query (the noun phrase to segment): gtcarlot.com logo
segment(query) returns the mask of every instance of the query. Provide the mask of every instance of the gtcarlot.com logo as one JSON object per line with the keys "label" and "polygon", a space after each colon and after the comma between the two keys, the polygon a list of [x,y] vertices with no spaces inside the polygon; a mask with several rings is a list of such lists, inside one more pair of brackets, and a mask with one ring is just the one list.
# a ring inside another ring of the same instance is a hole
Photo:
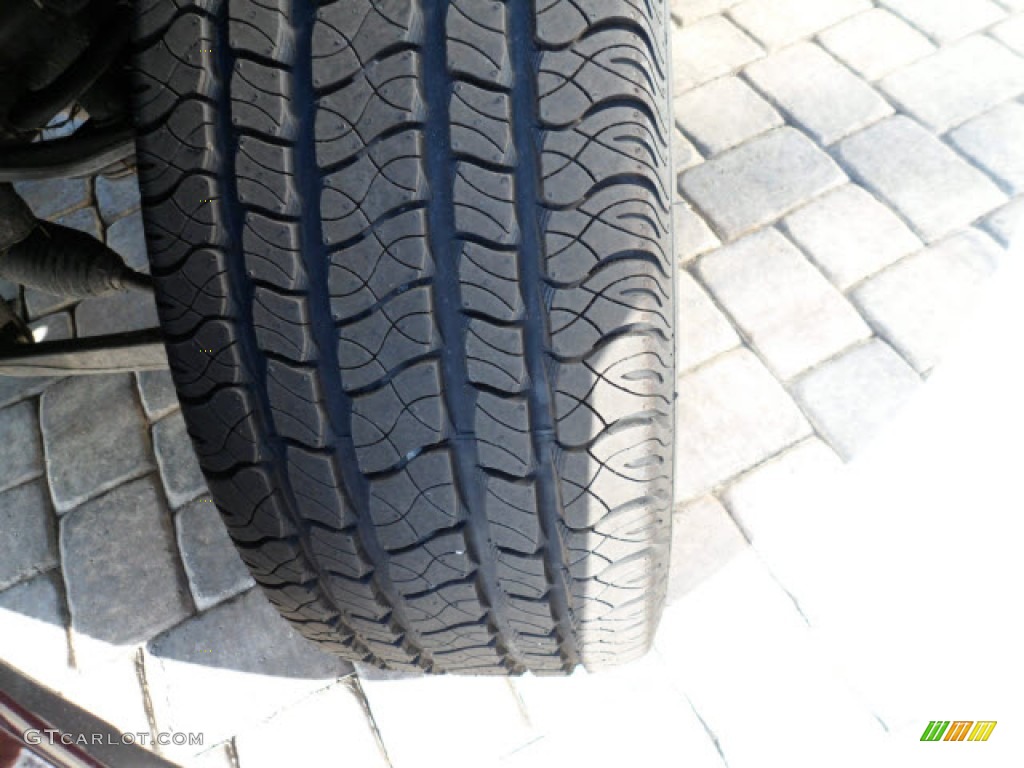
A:
{"label": "gtcarlot.com logo", "polygon": [[931,721],[921,737],[920,741],[988,741],[998,721]]}
{"label": "gtcarlot.com logo", "polygon": [[72,734],[50,729],[29,729],[22,734],[25,742],[30,745],[48,744],[53,745],[61,744],[67,746],[74,745],[82,747],[104,745],[134,745],[149,746],[153,744],[163,746],[174,745],[203,746],[203,733],[169,732],[159,732],[154,736],[145,732],[113,734],[109,733],[90,733]]}

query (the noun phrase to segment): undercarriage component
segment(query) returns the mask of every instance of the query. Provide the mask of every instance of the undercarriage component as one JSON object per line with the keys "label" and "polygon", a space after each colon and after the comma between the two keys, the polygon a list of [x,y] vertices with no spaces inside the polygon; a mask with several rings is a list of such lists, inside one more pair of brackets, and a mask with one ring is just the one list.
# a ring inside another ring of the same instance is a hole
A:
{"label": "undercarriage component", "polygon": [[162,334],[157,328],[136,332],[39,343],[0,345],[0,376],[30,377],[120,373],[162,370],[169,368]]}
{"label": "undercarriage component", "polygon": [[114,164],[132,157],[134,153],[134,137],[131,128],[126,125],[114,125],[95,129],[85,128],[66,138],[5,148],[0,159],[0,182],[80,177],[94,175]]}
{"label": "undercarriage component", "polygon": [[0,253],[27,238],[37,224],[37,220],[28,207],[10,184],[0,183]]}

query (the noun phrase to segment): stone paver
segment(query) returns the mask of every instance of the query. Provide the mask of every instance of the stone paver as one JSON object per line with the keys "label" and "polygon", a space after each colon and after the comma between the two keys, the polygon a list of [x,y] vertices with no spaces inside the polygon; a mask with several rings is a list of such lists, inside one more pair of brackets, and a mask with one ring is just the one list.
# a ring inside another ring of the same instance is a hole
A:
{"label": "stone paver", "polygon": [[16,189],[38,218],[51,218],[87,204],[90,196],[88,179],[58,179],[54,180],[20,182],[15,184]]}
{"label": "stone paver", "polygon": [[[672,151],[674,168],[678,171],[700,164],[704,159],[697,149],[683,134],[677,125],[672,132]],[[674,202],[679,203],[678,190],[674,190]]]}
{"label": "stone paver", "polygon": [[700,277],[781,380],[787,380],[809,367],[870,335],[870,330],[847,300],[812,266],[794,246],[775,230],[766,229],[702,258],[698,265]]}
{"label": "stone paver", "polygon": [[60,217],[56,219],[56,223],[89,234],[94,237],[102,239],[102,226],[100,220],[95,211],[91,208],[82,208],[78,210]]}
{"label": "stone paver", "polygon": [[333,765],[341,759],[344,764],[364,768],[391,768],[389,763],[377,742],[356,693],[344,682],[316,693],[283,712],[276,715],[258,728],[242,733],[235,741],[239,762],[246,768],[277,768],[294,763],[297,755],[295,735],[299,733],[330,734],[330,738],[313,738],[303,743],[301,751],[302,761],[310,765]]}
{"label": "stone paver", "polygon": [[177,512],[175,518],[178,545],[194,601],[199,610],[205,610],[253,586],[253,579],[230,540],[222,520],[214,504],[208,500],[196,500]]}
{"label": "stone paver", "polygon": [[697,256],[714,249],[721,245],[720,241],[704,220],[687,205],[681,203],[673,206],[673,212],[675,227],[674,237],[675,241],[676,257],[679,263],[687,263]]}
{"label": "stone paver", "polygon": [[170,373],[166,371],[155,371],[153,372],[140,372],[136,374],[141,401],[147,417],[152,421],[159,420],[180,406]]}
{"label": "stone paver", "polygon": [[153,447],[166,495],[172,508],[176,508],[195,498],[206,491],[206,485],[181,412],[178,411],[156,423],[152,429]]}
{"label": "stone paver", "polygon": [[922,243],[898,217],[859,186],[847,185],[828,194],[790,215],[783,222],[784,230],[810,257],[836,286],[843,290],[923,246]]}
{"label": "stone paver", "polygon": [[33,401],[25,401],[0,409],[0,435],[4,436],[0,443],[0,491],[10,488],[40,475],[43,470],[43,458],[39,427],[37,404]]}
{"label": "stone paver", "polygon": [[0,530],[3,534],[0,538],[0,591],[21,580],[55,567],[59,564],[57,548],[55,518],[44,483],[37,480],[0,493]]}
{"label": "stone paver", "polygon": [[1005,16],[1005,12],[996,4],[988,0],[881,0],[881,3],[900,15],[926,34],[940,42],[950,42],[993,24]]}
{"label": "stone paver", "polygon": [[816,428],[842,457],[851,459],[885,426],[919,389],[922,380],[884,341],[874,340],[826,363],[800,378],[795,384],[795,395]]}
{"label": "stone paver", "polygon": [[75,308],[75,320],[79,336],[84,337],[155,328],[159,325],[155,302],[153,296],[142,292],[127,291],[82,300]]}
{"label": "stone paver", "polygon": [[731,10],[731,15],[734,20],[770,49],[780,48],[812,35],[852,15],[871,8],[870,0],[747,0]]}
{"label": "stone paver", "polygon": [[822,144],[828,145],[891,114],[893,108],[869,86],[815,44],[799,43],[753,64],[747,70],[747,76],[783,110]]}
{"label": "stone paver", "polygon": [[675,22],[680,25],[687,26],[691,23],[706,17],[721,13],[736,5],[740,0],[670,0],[671,13]]}
{"label": "stone paver", "polygon": [[801,204],[843,183],[847,179],[842,171],[825,153],[802,134],[788,126],[748,142],[684,173],[680,182],[682,191],[711,221],[726,238],[733,239],[752,229],[772,222]]}
{"label": "stone paver", "polygon": [[678,320],[676,337],[677,349],[676,365],[679,372],[685,372],[740,344],[740,338],[725,316],[715,305],[703,288],[687,273],[681,271],[677,278],[676,295]]}
{"label": "stone paver", "polygon": [[95,192],[98,210],[105,223],[109,223],[125,214],[138,208],[141,202],[137,177],[131,176],[119,179],[109,179],[103,176],[98,176],[95,181]]}
{"label": "stone paver", "polygon": [[119,219],[109,225],[107,231],[106,242],[108,246],[119,254],[128,266],[136,270],[148,272],[149,267],[141,212],[136,212]]}
{"label": "stone paver", "polygon": [[751,61],[762,56],[765,52],[750,37],[722,16],[713,16],[683,28],[676,28],[673,32],[672,44],[673,92],[679,95],[696,86],[735,71]]}
{"label": "stone paver", "polygon": [[873,9],[852,17],[822,33],[819,38],[825,48],[854,71],[872,82],[933,52],[935,48],[925,36],[897,16],[883,9]]}
{"label": "stone paver", "polygon": [[993,36],[1020,55],[1024,55],[1024,15],[1020,15],[1014,17],[1003,23],[995,27],[992,31]]}
{"label": "stone paver", "polygon": [[686,425],[687,438],[676,445],[676,500],[687,501],[699,496],[809,434],[812,429],[782,387],[748,350],[742,349],[726,354],[698,369],[679,378],[676,422]]}
{"label": "stone paver", "polygon": [[976,162],[1014,194],[1024,194],[1024,104],[1009,102],[963,125],[952,132],[950,138],[957,148]]}
{"label": "stone paver", "polygon": [[987,218],[985,225],[990,232],[1004,245],[1011,246],[1024,234],[1024,198],[1016,198],[1016,199]]}
{"label": "stone paver", "polygon": [[299,635],[278,614],[259,590],[253,589],[157,636],[145,648],[145,671],[158,729],[203,732],[208,743],[216,744],[334,682],[338,678],[351,673],[351,665],[325,653]]}
{"label": "stone paver", "polygon": [[1024,92],[1024,60],[989,37],[975,36],[959,42],[886,77],[879,83],[884,92],[911,115],[936,132],[941,133],[999,104]]}
{"label": "stone paver", "polygon": [[4,627],[0,635],[0,658],[46,685],[58,689],[63,685],[70,669],[67,625],[68,621],[59,573],[49,571],[0,592],[0,626]]}
{"label": "stone paver", "polygon": [[64,512],[92,497],[152,468],[150,445],[142,415],[134,401],[133,383],[131,375],[71,377],[57,383],[44,393],[41,406],[43,438],[47,457],[47,469],[51,490],[58,512]]}
{"label": "stone paver", "polygon": [[673,104],[677,124],[700,145],[705,152],[713,155],[737,145],[755,136],[782,125],[782,118],[769,104],[740,79],[735,77],[724,77],[699,87],[677,97]]}
{"label": "stone paver", "polygon": [[37,342],[48,341],[54,341],[70,339],[73,335],[72,319],[69,312],[60,312],[45,316],[30,323],[34,338]]}
{"label": "stone paver", "polygon": [[90,654],[140,643],[187,617],[192,612],[192,605],[177,556],[171,522],[152,478],[144,478],[119,487],[71,512],[62,519],[60,535],[71,620],[78,655],[87,647]]}
{"label": "stone paver", "polygon": [[733,520],[715,497],[707,495],[677,509],[673,516],[672,545],[672,566],[670,571],[667,600],[671,603],[698,587],[749,546],[747,541]]}
{"label": "stone paver", "polygon": [[967,225],[1005,202],[1005,196],[990,179],[970,165],[920,125],[903,116],[895,116],[845,140],[837,146],[839,155],[868,186],[906,218],[927,241],[934,241]]}
{"label": "stone paver", "polygon": [[997,267],[1000,249],[991,239],[976,230],[957,235],[903,261],[862,284],[852,295],[874,326],[921,372],[927,372],[940,360],[942,350],[948,346],[968,313],[980,299],[986,282]]}

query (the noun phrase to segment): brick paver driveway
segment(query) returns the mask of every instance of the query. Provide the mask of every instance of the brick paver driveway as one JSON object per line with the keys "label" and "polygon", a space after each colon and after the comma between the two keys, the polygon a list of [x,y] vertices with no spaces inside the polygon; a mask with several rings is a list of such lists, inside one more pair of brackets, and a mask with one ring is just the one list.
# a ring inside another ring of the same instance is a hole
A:
{"label": "brick paver driveway", "polygon": [[[810,522],[799,511],[810,487],[842,488],[880,430],[930,379],[957,327],[992,284],[1016,223],[1024,219],[1024,1],[1005,0],[673,0],[679,291],[678,497],[672,594],[655,655],[613,674],[564,680],[385,680],[321,654],[290,631],[253,586],[208,501],[167,374],[0,382],[0,656],[129,732],[202,731],[204,748],[160,748],[177,760],[210,766],[303,764],[425,766],[547,765],[836,765],[834,735],[865,746],[904,735],[913,741],[928,718],[999,715],[901,708],[874,695],[854,656],[829,656],[818,642],[823,632],[861,637],[828,610],[839,598],[819,583],[852,550],[831,550],[813,534],[815,523],[841,519],[836,498]],[[39,214],[102,236],[137,268],[146,264],[136,183],[131,179],[28,184],[21,190]],[[135,295],[70,304],[30,291],[23,298],[40,334],[82,336],[155,324],[153,302]],[[891,552],[847,530],[865,574]],[[300,739],[303,762],[288,755]],[[797,723],[799,749],[785,723]],[[871,505],[857,512],[871,526]]]}

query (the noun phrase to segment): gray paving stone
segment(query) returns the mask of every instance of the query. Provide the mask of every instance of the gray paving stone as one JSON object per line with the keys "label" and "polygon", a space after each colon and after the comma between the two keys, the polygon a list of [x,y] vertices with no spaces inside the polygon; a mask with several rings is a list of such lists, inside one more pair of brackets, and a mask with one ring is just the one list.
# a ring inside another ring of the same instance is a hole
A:
{"label": "gray paving stone", "polygon": [[56,219],[56,223],[88,234],[95,238],[102,239],[102,227],[98,216],[93,208],[89,207],[79,209],[71,213],[61,216]]}
{"label": "gray paving stone", "polygon": [[[989,216],[985,222],[985,228],[1005,246],[1016,245],[1022,236],[1024,238],[1024,197],[1019,197]],[[4,381],[0,379],[0,386]]]}
{"label": "gray paving stone", "polygon": [[862,284],[853,294],[853,298],[878,331],[904,355],[919,372],[927,372],[940,360],[941,354],[954,337],[966,315],[973,309],[981,295],[983,287],[996,268],[1001,252],[998,244],[974,229],[948,239],[922,252],[909,257]]}
{"label": "gray paving stone", "polygon": [[678,173],[703,162],[703,158],[697,149],[683,134],[678,127],[674,127],[673,134],[672,159],[674,171]]}
{"label": "gray paving stone", "polygon": [[782,387],[749,350],[738,348],[681,377],[678,383],[677,421],[685,426],[687,437],[676,446],[676,500],[687,501],[705,494],[731,478],[810,434],[810,426]]}
{"label": "gray paving stone", "polygon": [[38,407],[35,401],[23,401],[0,410],[0,491],[13,487],[41,475],[43,471],[43,458],[38,415]]}
{"label": "gray paving stone", "polygon": [[838,155],[865,184],[903,215],[929,243],[961,228],[1005,202],[1006,198],[995,184],[918,124],[904,116],[894,116],[847,139],[838,145]]}
{"label": "gray paving stone", "polygon": [[997,26],[992,30],[992,34],[1005,45],[1021,55],[1024,55],[1024,15],[1018,15]]}
{"label": "gray paving stone", "polygon": [[153,296],[145,293],[130,291],[115,293],[83,300],[75,307],[75,319],[79,337],[86,337],[140,330],[158,327],[159,321]]}
{"label": "gray paving stone", "polygon": [[165,491],[171,507],[176,508],[206,492],[206,485],[181,412],[177,411],[154,424],[152,430],[154,451]]}
{"label": "gray paving stone", "polygon": [[748,77],[782,109],[821,143],[830,144],[891,114],[893,108],[869,86],[813,43],[801,43],[785,49],[751,65],[746,71]]}
{"label": "gray paving stone", "polygon": [[862,188],[851,184],[831,192],[788,216],[782,223],[786,232],[812,259],[835,285],[843,290],[923,246],[921,242],[899,218]]}
{"label": "gray paving stone", "polygon": [[887,6],[933,39],[945,43],[958,39],[992,24],[1005,16],[1005,12],[994,3],[987,0],[881,0],[882,5]]}
{"label": "gray paving stone", "polygon": [[0,658],[41,683],[55,689],[61,688],[70,670],[67,631],[67,618],[59,573],[50,571],[0,592],[0,652]]}
{"label": "gray paving stone", "polygon": [[781,534],[793,541],[801,540],[806,537],[800,529],[792,527],[794,522],[788,514],[804,486],[822,481],[844,468],[840,458],[823,442],[816,437],[804,441],[739,478],[724,491],[722,500],[744,534],[757,549],[763,538],[779,538]]}
{"label": "gray paving stone", "polygon": [[91,655],[100,646],[118,649],[143,642],[181,621],[191,613],[192,606],[178,560],[169,517],[151,476],[124,485],[84,505],[62,518],[60,538],[76,656],[87,647]]}
{"label": "gray paving stone", "polygon": [[804,203],[846,181],[844,173],[830,158],[801,133],[789,127],[783,127],[722,154],[682,174],[680,185],[684,195],[704,213],[727,239],[733,239],[755,228],[772,222]]}
{"label": "gray paving stone", "polygon": [[676,296],[678,318],[676,340],[677,347],[676,356],[677,371],[687,371],[740,344],[740,339],[727,319],[689,273],[682,271],[678,274]]}
{"label": "gray paving stone", "polygon": [[110,224],[107,230],[106,242],[109,247],[119,254],[128,266],[138,271],[148,272],[149,268],[142,215],[140,211],[136,212],[119,219]]}
{"label": "gray paving stone", "polygon": [[679,203],[673,206],[675,229],[674,233],[676,258],[679,263],[686,263],[698,255],[714,249],[721,244],[719,240],[703,219],[684,203]]}
{"label": "gray paving stone", "polygon": [[942,133],[995,106],[1024,92],[1024,60],[987,36],[974,36],[944,48],[938,52],[884,78],[879,84],[884,92],[911,115],[936,132]]}
{"label": "gray paving stone", "polygon": [[748,63],[764,55],[763,50],[752,39],[722,16],[712,16],[684,28],[674,27],[672,31],[672,63],[673,91],[677,96],[698,85],[738,70]]}
{"label": "gray paving stone", "polygon": [[31,289],[25,289],[26,306],[30,317],[35,318],[42,317],[62,309],[74,306],[78,300],[69,298],[56,296]]}
{"label": "gray paving stone", "polygon": [[869,80],[876,80],[933,52],[935,48],[926,37],[903,20],[884,9],[873,9],[849,19],[821,33],[820,41],[831,53],[856,72]]}
{"label": "gray paving stone", "polygon": [[214,504],[209,500],[197,500],[187,505],[176,514],[175,521],[179,549],[194,600],[199,610],[205,610],[253,586],[253,579],[232,543],[222,520]]}
{"label": "gray paving stone", "polygon": [[56,542],[56,532],[55,519],[45,485],[41,480],[25,484],[0,493],[0,530],[3,534],[0,538],[0,590],[28,577],[55,567],[59,564]]}
{"label": "gray paving stone", "polygon": [[1010,102],[972,120],[951,132],[950,138],[960,151],[971,158],[993,176],[998,179],[1015,194],[1024,193],[1024,105],[1016,102]]}
{"label": "gray paving stone", "polygon": [[677,509],[673,516],[671,563],[667,593],[667,604],[671,604],[699,586],[749,546],[741,531],[718,500],[712,496],[704,496]]}
{"label": "gray paving stone", "polygon": [[96,201],[99,212],[103,219],[108,224],[123,215],[138,208],[141,204],[138,180],[136,176],[132,175],[119,179],[109,179],[103,176],[96,176],[95,181],[95,189]]}
{"label": "gray paving stone", "polygon": [[338,762],[338,743],[344,743],[344,764],[361,768],[390,768],[390,763],[385,759],[361,704],[351,687],[343,682],[316,693],[273,717],[265,723],[238,736],[235,742],[240,765],[246,768],[277,768],[294,763],[296,751],[293,735],[299,732],[336,734],[336,739],[317,739],[304,741],[302,751],[302,761],[307,765],[332,765]]}
{"label": "gray paving stone", "polygon": [[725,77],[698,87],[675,98],[673,104],[676,124],[695,140],[705,152],[712,155],[740,144],[751,138],[783,124],[782,118],[769,104],[740,79],[736,77]]}
{"label": "gray paving stone", "polygon": [[866,344],[828,362],[800,378],[795,384],[795,395],[816,428],[843,458],[850,459],[857,455],[912,397],[922,384],[920,377],[885,343],[876,338]]}
{"label": "gray paving stone", "polygon": [[791,243],[775,230],[767,228],[701,259],[697,266],[702,280],[779,377],[786,380],[862,339],[869,337],[871,332],[852,306]]}
{"label": "gray paving stone", "polygon": [[70,339],[73,335],[72,320],[69,312],[57,312],[43,317],[28,324],[32,331],[36,342],[64,340]]}
{"label": "gray paving stone", "polygon": [[145,666],[157,729],[203,732],[208,743],[217,743],[253,726],[352,671],[351,665],[318,649],[289,626],[258,589],[253,589],[173,628],[152,640],[146,647]]}
{"label": "gray paving stone", "polygon": [[179,403],[172,379],[169,371],[153,371],[151,372],[137,372],[136,376],[141,400],[147,417],[151,421],[157,421],[179,407]]}
{"label": "gray paving stone", "polygon": [[730,14],[735,21],[770,49],[777,49],[810,36],[852,15],[871,8],[870,0],[747,0],[730,10]]}
{"label": "gray paving stone", "polygon": [[56,509],[62,513],[90,498],[154,467],[144,419],[135,403],[131,374],[111,376],[70,377],[55,384],[44,393],[42,400],[42,430],[47,459],[47,470]]}
{"label": "gray paving stone", "polygon": [[49,219],[86,204],[91,198],[87,179],[56,179],[54,180],[19,182],[14,185],[16,189],[38,218]]}
{"label": "gray paving stone", "polygon": [[737,4],[741,0],[670,0],[670,11],[674,21],[678,24],[686,25],[706,17],[718,14]]}
{"label": "gray paving stone", "polygon": [[9,405],[39,394],[55,381],[49,377],[8,377],[0,376],[0,409]]}

